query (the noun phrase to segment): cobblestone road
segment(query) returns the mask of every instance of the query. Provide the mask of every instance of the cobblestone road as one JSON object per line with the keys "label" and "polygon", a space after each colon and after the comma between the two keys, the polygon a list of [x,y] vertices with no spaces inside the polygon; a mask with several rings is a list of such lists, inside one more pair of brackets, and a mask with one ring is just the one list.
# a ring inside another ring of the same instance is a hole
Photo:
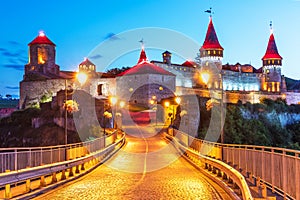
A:
{"label": "cobblestone road", "polygon": [[[92,172],[80,179],[67,185],[61,187],[35,199],[49,199],[53,200],[72,199],[88,200],[95,199],[151,199],[155,200],[160,199],[202,199],[206,200],[215,199],[220,199],[218,193],[225,193],[218,188],[216,190],[211,186],[210,181],[195,168],[183,158],[178,155],[174,155],[175,150],[166,143],[160,134],[152,137],[145,137],[144,131],[139,131],[139,134],[144,134],[137,137],[131,135],[127,136],[127,142],[122,151],[111,158],[107,164],[100,166]],[[168,149],[168,151],[162,151],[158,156],[151,157],[151,153],[156,152],[158,149]],[[170,162],[168,161],[163,165],[157,165],[166,158],[170,158],[172,155],[174,159]],[[134,132],[134,129],[129,129],[125,131]],[[155,167],[147,168],[154,165]],[[139,155],[137,158],[135,154]],[[228,197],[222,198],[229,199]]]}

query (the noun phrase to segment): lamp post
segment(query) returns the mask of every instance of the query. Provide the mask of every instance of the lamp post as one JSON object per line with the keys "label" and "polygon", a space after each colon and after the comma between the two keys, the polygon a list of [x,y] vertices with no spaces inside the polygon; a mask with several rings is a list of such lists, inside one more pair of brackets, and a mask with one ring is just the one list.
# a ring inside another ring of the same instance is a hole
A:
{"label": "lamp post", "polygon": [[154,105],[155,106],[151,109],[154,110],[155,110],[155,123],[157,127],[157,98],[154,94],[152,97],[153,98],[149,100],[151,101],[149,101],[152,106]]}
{"label": "lamp post", "polygon": [[[176,98],[175,96],[175,101],[177,105],[180,105],[181,101],[181,98],[177,96]],[[173,122],[172,126],[173,124],[173,129],[174,127],[175,116],[174,109],[175,105],[173,105],[173,118],[174,118]]]}
{"label": "lamp post", "polygon": [[[68,83],[66,78],[65,81],[65,103],[64,108],[65,114],[64,118],[65,117],[64,123],[65,127],[64,132],[64,142],[66,146],[68,143],[68,136],[67,132],[68,134],[67,128],[68,130],[67,121],[67,111],[68,113],[67,106],[68,96],[67,87]],[[76,76],[76,78],[81,85],[82,85],[86,82],[87,78],[87,75],[83,73],[78,73]],[[67,150],[66,148],[68,147],[65,147],[65,160],[67,160]]]}
{"label": "lamp post", "polygon": [[[221,70],[220,75],[220,87],[219,87],[221,91],[220,108],[220,119],[221,117],[220,124],[220,141],[223,145],[224,141],[224,132],[223,127],[224,123],[223,119],[224,115],[223,106],[224,108],[224,96],[223,79],[223,74]],[[205,88],[208,88],[207,85],[209,81],[210,77],[210,74],[207,72],[205,71],[201,73],[201,77],[204,84],[205,84]]]}
{"label": "lamp post", "polygon": [[117,97],[113,96],[110,98],[110,101],[112,105],[112,110],[113,124],[113,128],[117,128],[116,123],[116,115],[115,117],[116,113],[116,109],[117,101],[118,101]]}
{"label": "lamp post", "polygon": [[221,85],[220,83],[221,87],[221,144],[224,144],[224,129],[223,131],[224,123],[223,119],[224,117],[224,112],[223,110],[224,104],[223,100],[224,96],[223,98],[224,93],[223,82],[223,75],[221,70],[220,74],[221,78]]}

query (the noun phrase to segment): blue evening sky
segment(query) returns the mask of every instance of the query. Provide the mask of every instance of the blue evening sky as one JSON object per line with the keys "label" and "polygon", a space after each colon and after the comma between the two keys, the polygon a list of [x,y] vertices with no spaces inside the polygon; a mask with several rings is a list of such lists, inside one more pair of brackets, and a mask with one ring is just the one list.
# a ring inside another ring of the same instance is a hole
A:
{"label": "blue evening sky", "polygon": [[[299,59],[300,33],[300,1],[296,0],[173,0],[104,0],[71,1],[67,0],[38,1],[32,0],[1,1],[0,13],[1,17],[0,26],[2,28],[0,36],[0,68],[2,72],[0,76],[0,95],[10,94],[19,95],[19,84],[23,76],[24,66],[28,61],[28,48],[27,44],[35,38],[40,30],[44,30],[47,36],[57,45],[56,52],[56,59],[62,70],[76,70],[76,66],[87,56],[91,55],[91,51],[108,37],[112,43],[127,39],[113,35],[137,28],[152,27],[166,28],[182,34],[197,42],[200,48],[205,37],[208,23],[208,15],[204,11],[212,7],[214,11],[213,20],[219,41],[224,48],[224,63],[228,62],[232,64],[239,62],[243,64],[250,63],[257,68],[261,67],[261,59],[265,52],[269,36],[269,22],[273,20],[274,33],[279,52],[283,58],[283,64],[282,71],[285,76],[300,80]],[[101,70],[113,67],[131,66],[136,63],[139,55],[139,51],[133,51],[128,58],[113,62],[111,66],[96,66]],[[161,52],[168,47],[162,47],[159,51],[149,51],[148,56],[150,60],[161,60]],[[150,39],[141,35],[135,39],[138,48],[138,41],[143,37],[147,49],[147,43]],[[105,55],[98,54],[95,59],[105,59]],[[193,59],[198,52],[196,51],[188,58]],[[157,41],[165,40],[156,34]],[[174,61],[183,62],[179,58]],[[182,49],[187,48],[182,44]]]}

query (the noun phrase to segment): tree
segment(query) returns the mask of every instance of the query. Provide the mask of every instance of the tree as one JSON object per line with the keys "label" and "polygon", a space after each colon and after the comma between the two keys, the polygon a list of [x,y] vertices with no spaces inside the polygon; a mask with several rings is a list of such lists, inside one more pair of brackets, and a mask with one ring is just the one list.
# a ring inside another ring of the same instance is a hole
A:
{"label": "tree", "polygon": [[8,94],[6,94],[6,98],[10,100],[12,99],[12,95]]}
{"label": "tree", "polygon": [[107,70],[107,73],[113,75],[117,75],[131,68],[129,67],[123,67],[121,68],[114,68]]}

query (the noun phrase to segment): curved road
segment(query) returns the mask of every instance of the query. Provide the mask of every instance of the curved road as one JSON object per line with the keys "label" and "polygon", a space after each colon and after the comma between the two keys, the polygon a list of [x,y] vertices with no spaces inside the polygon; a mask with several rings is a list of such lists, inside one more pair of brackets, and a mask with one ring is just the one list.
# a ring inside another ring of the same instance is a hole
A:
{"label": "curved road", "polygon": [[173,147],[164,140],[162,134],[155,134],[159,131],[153,126],[142,127],[140,126],[128,126],[124,129],[128,134],[126,138],[127,142],[120,152],[115,155],[106,163],[100,166],[87,175],[69,184],[62,186],[55,190],[36,198],[37,199],[49,199],[53,200],[72,199],[88,200],[95,199],[166,199],[201,199],[205,200],[216,199],[230,199],[224,191],[202,174],[194,167],[177,153]]}

